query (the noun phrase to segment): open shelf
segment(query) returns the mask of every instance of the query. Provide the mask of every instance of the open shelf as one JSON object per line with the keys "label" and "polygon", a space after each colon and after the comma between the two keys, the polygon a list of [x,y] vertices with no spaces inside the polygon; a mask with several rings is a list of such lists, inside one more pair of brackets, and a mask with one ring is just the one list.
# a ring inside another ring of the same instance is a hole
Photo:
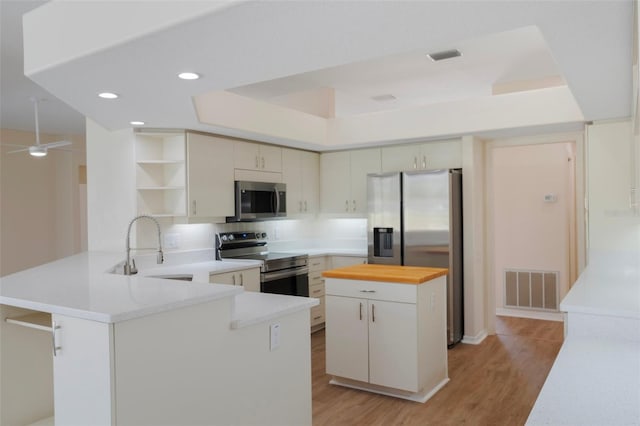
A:
{"label": "open shelf", "polygon": [[147,164],[151,165],[154,164],[161,165],[180,164],[184,164],[185,160],[138,160],[137,163],[142,165]]}
{"label": "open shelf", "polygon": [[41,312],[37,312],[26,315],[10,318],[6,318],[5,321],[9,323],[29,328],[45,331],[51,332],[52,328],[51,315],[48,313]]}
{"label": "open shelf", "polygon": [[136,174],[137,208],[138,215],[149,212],[161,212],[152,216],[169,218],[183,216],[187,213],[186,194],[186,172],[185,135],[184,131],[175,131],[157,132],[136,132]]}

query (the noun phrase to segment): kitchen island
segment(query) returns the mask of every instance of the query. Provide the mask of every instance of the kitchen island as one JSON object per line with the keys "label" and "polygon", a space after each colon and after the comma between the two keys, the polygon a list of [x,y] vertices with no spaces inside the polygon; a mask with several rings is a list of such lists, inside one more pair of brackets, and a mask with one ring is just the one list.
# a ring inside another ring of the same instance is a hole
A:
{"label": "kitchen island", "polygon": [[360,264],[326,271],[322,274],[326,279],[326,372],[334,376],[330,383],[424,403],[448,382],[446,322],[446,279],[448,269],[385,265]]}
{"label": "kitchen island", "polygon": [[[194,282],[187,282],[109,273],[122,258],[122,253],[87,252],[4,277],[0,281],[1,346],[2,372],[1,386],[2,424],[27,424],[55,415],[55,424],[137,424],[311,424],[311,394],[309,309],[318,303],[315,299],[244,292],[241,287]],[[209,266],[215,270],[242,268],[241,264],[224,265],[220,263]]]}

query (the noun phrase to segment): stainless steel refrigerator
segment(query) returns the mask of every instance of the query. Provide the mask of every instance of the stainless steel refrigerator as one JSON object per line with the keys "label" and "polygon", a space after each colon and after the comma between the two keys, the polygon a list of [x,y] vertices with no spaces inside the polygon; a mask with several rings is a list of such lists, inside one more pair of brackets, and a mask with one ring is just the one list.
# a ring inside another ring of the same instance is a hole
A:
{"label": "stainless steel refrigerator", "polygon": [[447,331],[449,347],[462,340],[463,330],[462,203],[462,173],[460,169],[374,174],[368,174],[368,263],[437,267],[448,268],[447,285]]}

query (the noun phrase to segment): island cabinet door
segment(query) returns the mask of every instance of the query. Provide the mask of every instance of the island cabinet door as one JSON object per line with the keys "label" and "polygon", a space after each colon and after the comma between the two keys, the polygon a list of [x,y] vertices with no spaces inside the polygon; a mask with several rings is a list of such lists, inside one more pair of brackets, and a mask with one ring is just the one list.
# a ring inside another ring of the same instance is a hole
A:
{"label": "island cabinet door", "polygon": [[411,304],[383,301],[369,300],[369,383],[415,392],[419,391],[417,360],[418,355],[417,338],[417,319],[416,304]]}
{"label": "island cabinet door", "polygon": [[325,300],[326,318],[326,369],[329,374],[365,382],[369,382],[369,372],[367,359],[369,355],[368,340],[368,320],[367,316],[368,308],[366,299],[361,299],[327,295]]}
{"label": "island cabinet door", "polygon": [[115,425],[115,406],[113,396],[114,381],[113,376],[113,329],[110,324],[58,315],[53,315],[53,344],[55,348],[53,360],[54,384],[54,401],[55,421],[56,425]]}

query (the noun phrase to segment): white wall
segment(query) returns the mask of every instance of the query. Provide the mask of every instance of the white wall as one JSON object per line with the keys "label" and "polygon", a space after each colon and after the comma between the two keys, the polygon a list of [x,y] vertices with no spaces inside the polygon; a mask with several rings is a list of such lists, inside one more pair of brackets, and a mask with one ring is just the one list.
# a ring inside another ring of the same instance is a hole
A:
{"label": "white wall", "polygon": [[485,175],[484,142],[474,137],[465,136],[462,141],[463,187],[463,235],[464,289],[464,331],[463,342],[470,343],[479,343],[489,332],[485,297],[486,278],[485,269],[485,187]]}
{"label": "white wall", "polygon": [[636,215],[630,207],[629,190],[631,186],[631,169],[632,161],[631,152],[632,134],[631,121],[624,121],[595,123],[587,127],[588,185],[588,240],[589,254],[601,251],[618,250],[631,250],[640,251],[640,216]]}
{"label": "white wall", "polygon": [[[88,206],[88,250],[122,250],[124,255],[126,234],[128,223],[136,214],[134,141],[132,129],[113,132],[108,131],[88,118],[86,124],[87,146],[87,182],[89,189],[87,202]],[[132,235],[132,241],[135,241],[135,235]]]}
{"label": "white wall", "polygon": [[[547,271],[558,271],[559,297],[564,297],[570,287],[570,256],[572,248],[571,233],[574,198],[573,185],[575,161],[572,144],[559,142],[554,144],[500,147],[491,150],[491,202],[493,238],[493,274],[497,309],[504,308],[503,291],[504,269],[513,269]],[[552,194],[558,199],[554,202],[544,202],[545,194]]]}
{"label": "white wall", "polygon": [[[87,216],[79,185],[79,166],[85,164],[84,137],[80,135],[64,138],[72,141],[74,151],[49,150],[47,157],[38,158],[32,157],[26,152],[7,154],[18,147],[3,144],[14,144],[28,146],[34,143],[36,134],[29,132],[1,129],[0,136],[3,145],[0,149],[0,181],[1,189],[0,276],[6,275],[77,253],[83,248],[86,238],[82,231],[80,217]],[[61,141],[62,136],[41,134],[41,142]]]}

